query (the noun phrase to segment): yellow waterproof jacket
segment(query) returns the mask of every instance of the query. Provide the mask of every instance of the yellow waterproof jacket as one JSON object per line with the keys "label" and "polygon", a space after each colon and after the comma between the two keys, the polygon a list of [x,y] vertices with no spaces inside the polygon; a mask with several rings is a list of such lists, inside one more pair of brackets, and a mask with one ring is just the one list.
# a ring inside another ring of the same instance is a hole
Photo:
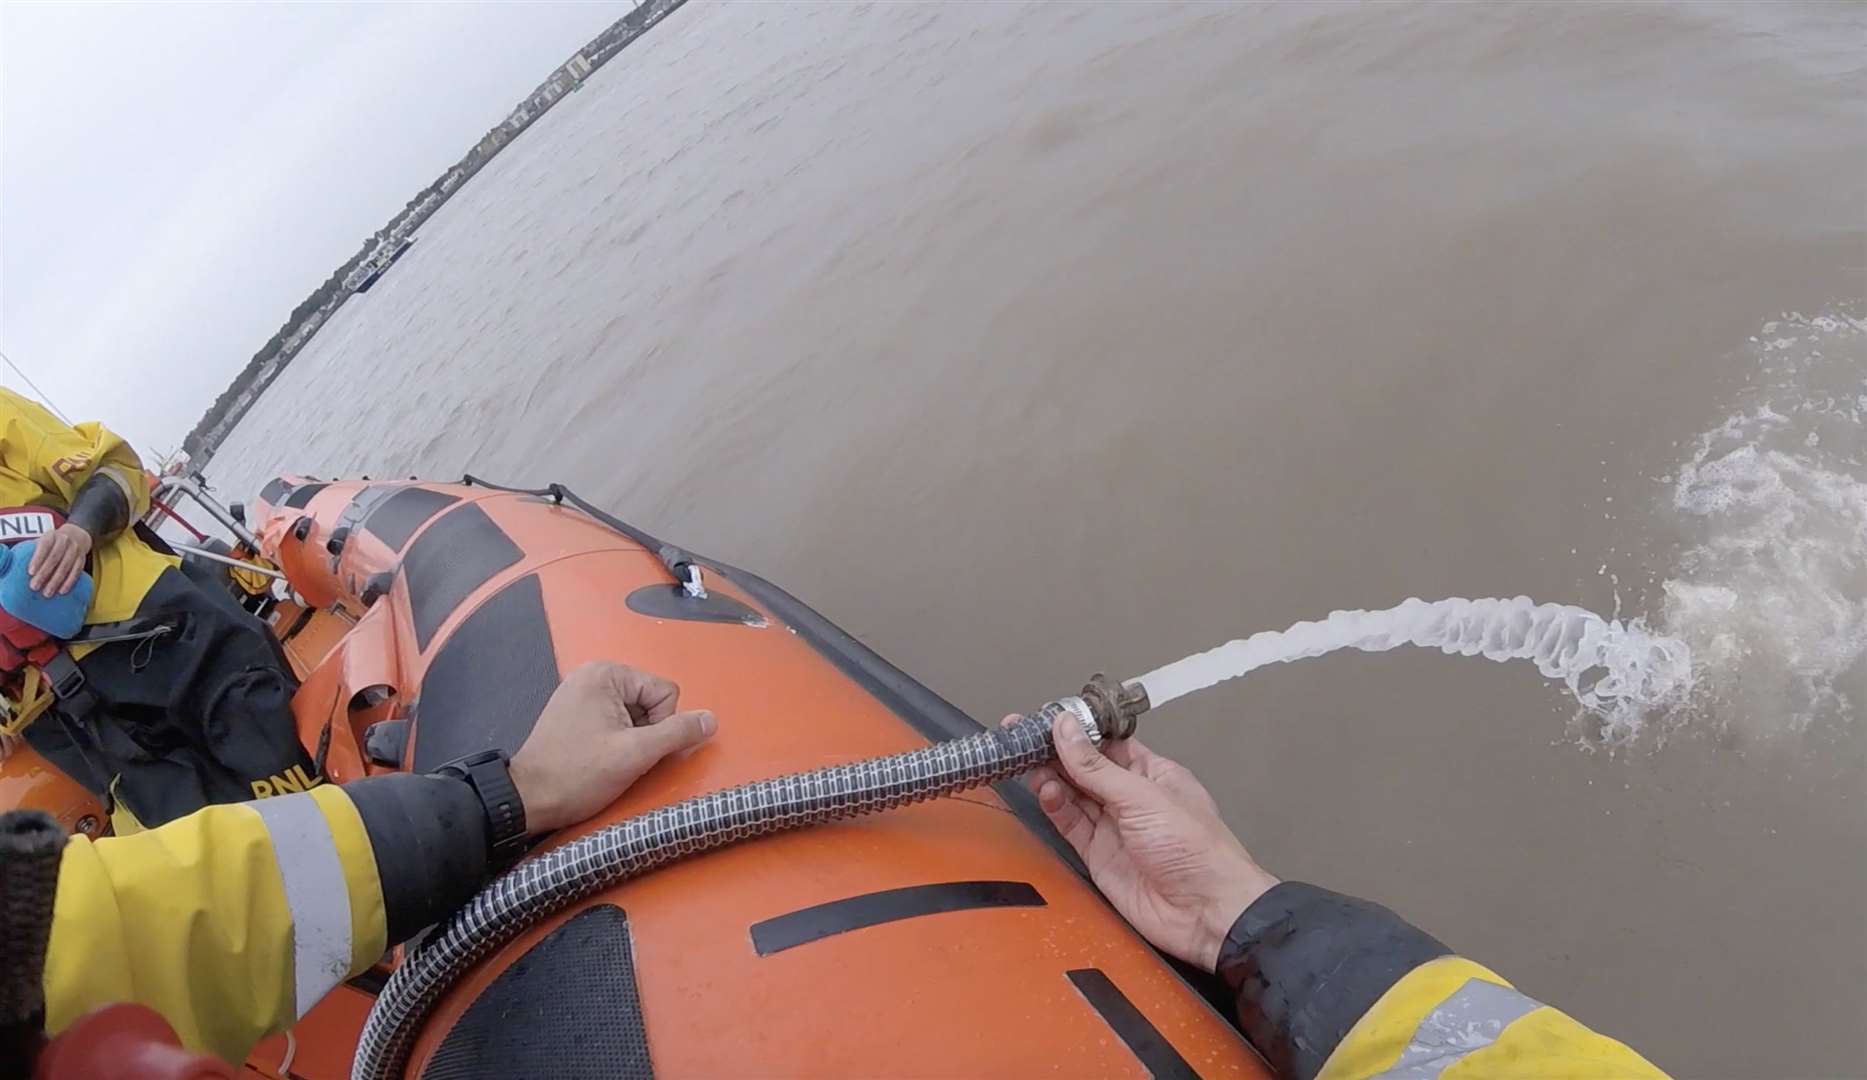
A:
{"label": "yellow waterproof jacket", "polygon": [[1445,946],[1382,906],[1301,883],[1287,882],[1273,888],[1238,917],[1221,951],[1218,968],[1236,995],[1236,1021],[1279,1076],[1311,1080],[1549,1080],[1578,1077],[1648,1080],[1665,1074],[1628,1047],[1523,994],[1487,968],[1451,954]]}
{"label": "yellow waterproof jacket", "polygon": [[145,833],[93,841],[72,837],[62,856],[44,978],[48,1034],[55,1034],[93,1008],[122,1001],[143,1004],[162,1014],[187,1047],[239,1063],[264,1036],[287,1029],[331,989],[381,960],[386,948],[465,902],[486,878],[485,816],[478,797],[466,783],[450,778],[401,774],[243,804],[213,806]]}
{"label": "yellow waterproof jacket", "polygon": [[[44,981],[49,1032],[54,1034],[94,1007],[124,1001],[145,1004],[165,1016],[187,1046],[239,1062],[263,1036],[287,1028],[336,985],[370,967],[389,947],[469,900],[487,876],[485,811],[472,788],[456,778],[399,774],[246,804],[215,806],[135,837],[69,841],[62,858]],[[1236,1022],[1278,1075],[1295,1080],[1548,1080],[1578,1076],[1643,1080],[1664,1075],[1631,1049],[1520,993],[1493,972],[1459,957],[1382,906],[1290,881],[1272,888],[1237,919],[1221,951],[1218,968],[1236,996]]]}
{"label": "yellow waterproof jacket", "polygon": [[1350,1031],[1318,1075],[1318,1080],[1358,1080],[1375,1077],[1438,1078],[1442,1080],[1553,1080],[1582,1077],[1639,1080],[1664,1077],[1662,1072],[1624,1044],[1594,1032],[1560,1011],[1521,994],[1495,973],[1469,960],[1449,955],[1422,964],[1398,981]]}
{"label": "yellow waterproof jacket", "polygon": [[[5,388],[0,388],[0,507],[49,506],[66,513],[79,488],[99,473],[119,485],[128,501],[132,520],[139,519],[148,509],[150,492],[147,475],[132,447],[95,421],[68,426],[39,404]],[[91,568],[95,589],[86,623],[109,623],[131,618],[148,590],[163,570],[180,562],[157,552],[138,538],[130,528],[94,547]]]}

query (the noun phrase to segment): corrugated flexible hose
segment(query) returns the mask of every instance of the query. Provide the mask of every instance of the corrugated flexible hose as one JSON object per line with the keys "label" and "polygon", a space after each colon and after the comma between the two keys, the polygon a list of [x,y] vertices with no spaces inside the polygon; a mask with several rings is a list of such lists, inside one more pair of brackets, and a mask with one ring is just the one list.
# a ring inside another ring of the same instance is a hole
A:
{"label": "corrugated flexible hose", "polygon": [[1005,726],[908,752],[758,781],[691,798],[615,824],[524,862],[482,890],[389,977],[366,1020],[354,1060],[352,1080],[388,1080],[401,1074],[416,1036],[438,1000],[467,970],[543,918],[579,900],[671,861],[754,837],[864,815],[956,793],[1026,772],[1053,757],[1051,723],[1060,712],[1070,712],[1091,731],[1096,723],[1081,698],[1065,698]]}

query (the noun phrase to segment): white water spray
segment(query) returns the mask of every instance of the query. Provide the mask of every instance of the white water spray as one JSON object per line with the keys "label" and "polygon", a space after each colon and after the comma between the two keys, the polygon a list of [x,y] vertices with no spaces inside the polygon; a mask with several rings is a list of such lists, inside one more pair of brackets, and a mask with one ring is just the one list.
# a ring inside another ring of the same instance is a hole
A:
{"label": "white water spray", "polygon": [[1724,732],[1769,739],[1804,731],[1821,718],[1849,723],[1867,698],[1867,681],[1860,673],[1867,656],[1867,323],[1861,304],[1808,316],[1791,314],[1765,324],[1747,348],[1754,363],[1747,386],[1724,423],[1703,433],[1666,483],[1687,546],[1664,582],[1660,624],[1689,644],[1702,672],[1695,711]]}
{"label": "white water spray", "polygon": [[1691,687],[1691,654],[1684,642],[1651,633],[1640,620],[1608,620],[1582,608],[1556,604],[1535,604],[1528,596],[1511,599],[1448,599],[1432,602],[1413,598],[1391,609],[1336,611],[1323,620],[1299,622],[1282,631],[1264,631],[1166,665],[1140,677],[1153,707],[1271,664],[1318,656],[1345,648],[1375,653],[1408,644],[1499,661],[1532,660],[1543,675],[1563,682],[1585,712],[1601,721],[1603,742],[1621,742],[1637,733],[1647,712],[1679,701]]}

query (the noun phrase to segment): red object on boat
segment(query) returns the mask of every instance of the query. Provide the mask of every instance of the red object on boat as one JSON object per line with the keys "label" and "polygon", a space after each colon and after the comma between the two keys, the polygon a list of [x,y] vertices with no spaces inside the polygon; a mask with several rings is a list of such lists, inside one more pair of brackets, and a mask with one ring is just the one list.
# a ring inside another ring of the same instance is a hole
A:
{"label": "red object on boat", "polygon": [[34,1080],[235,1080],[239,1074],[236,1067],[209,1055],[184,1050],[173,1028],[154,1011],[144,1006],[121,1003],[98,1008],[78,1019],[44,1047],[40,1054],[33,1073]]}

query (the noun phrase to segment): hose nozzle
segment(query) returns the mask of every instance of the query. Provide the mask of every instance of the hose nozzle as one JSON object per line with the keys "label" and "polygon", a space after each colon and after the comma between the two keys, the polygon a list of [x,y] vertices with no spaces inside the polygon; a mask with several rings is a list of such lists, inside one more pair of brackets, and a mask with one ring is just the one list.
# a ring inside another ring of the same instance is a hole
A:
{"label": "hose nozzle", "polygon": [[1094,720],[1099,742],[1103,739],[1125,739],[1133,735],[1137,727],[1139,715],[1151,708],[1151,703],[1146,688],[1138,680],[1117,685],[1103,673],[1097,672],[1083,688],[1080,696]]}

